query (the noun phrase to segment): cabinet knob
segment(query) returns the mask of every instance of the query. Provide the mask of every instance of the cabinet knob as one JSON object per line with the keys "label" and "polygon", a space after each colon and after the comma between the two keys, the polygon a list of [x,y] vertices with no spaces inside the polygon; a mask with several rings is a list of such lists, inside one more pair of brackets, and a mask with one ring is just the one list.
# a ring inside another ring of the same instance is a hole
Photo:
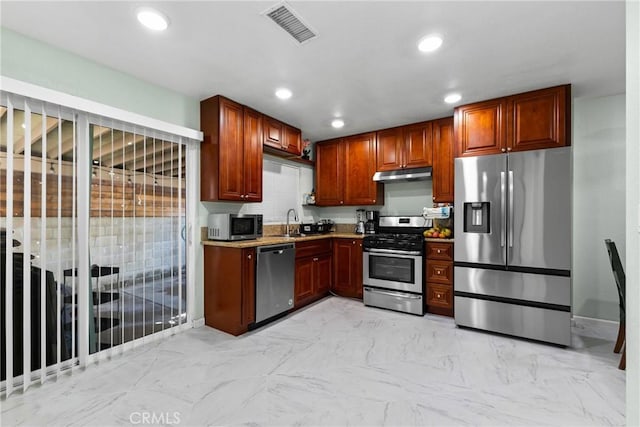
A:
{"label": "cabinet knob", "polygon": [[440,248],[439,250],[438,248],[437,253],[440,254],[441,252]]}
{"label": "cabinet knob", "polygon": [[252,259],[252,255],[250,253],[248,256],[248,259]]}
{"label": "cabinet knob", "polygon": [[509,147],[508,146],[507,151],[512,151],[512,149],[513,148]]}
{"label": "cabinet knob", "polygon": [[441,297],[441,295],[439,294],[437,294],[437,298],[440,299]]}
{"label": "cabinet knob", "polygon": [[437,271],[436,274],[440,275],[441,273],[441,271]]}
{"label": "cabinet knob", "polygon": [[355,241],[351,241],[353,242],[351,243],[355,245],[356,242]]}
{"label": "cabinet knob", "polygon": [[507,150],[504,148],[502,148],[501,151],[504,152]]}
{"label": "cabinet knob", "polygon": [[340,204],[343,204],[343,201],[340,201]]}
{"label": "cabinet knob", "polygon": [[245,195],[242,195],[239,197],[244,198],[245,198]]}
{"label": "cabinet knob", "polygon": [[372,202],[375,203],[376,203],[376,199],[373,199]]}
{"label": "cabinet knob", "polygon": [[316,258],[315,256],[313,259],[314,262],[317,262],[318,260],[317,256]]}
{"label": "cabinet knob", "polygon": [[434,196],[432,196],[432,198],[435,202],[436,197]]}

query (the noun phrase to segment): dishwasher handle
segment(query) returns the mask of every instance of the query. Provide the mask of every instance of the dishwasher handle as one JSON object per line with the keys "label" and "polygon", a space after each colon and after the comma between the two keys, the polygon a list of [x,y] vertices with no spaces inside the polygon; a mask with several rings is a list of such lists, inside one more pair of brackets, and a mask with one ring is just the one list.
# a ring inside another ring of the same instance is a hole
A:
{"label": "dishwasher handle", "polygon": [[281,244],[279,245],[261,246],[257,248],[258,254],[266,253],[270,253],[278,255],[282,254],[286,251],[295,250],[295,244]]}

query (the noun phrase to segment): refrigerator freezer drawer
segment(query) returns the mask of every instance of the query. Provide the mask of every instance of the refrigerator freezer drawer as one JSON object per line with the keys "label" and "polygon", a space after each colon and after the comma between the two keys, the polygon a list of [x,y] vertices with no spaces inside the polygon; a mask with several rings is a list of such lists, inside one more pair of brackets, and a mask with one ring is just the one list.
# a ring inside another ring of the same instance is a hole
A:
{"label": "refrigerator freezer drawer", "polygon": [[366,306],[370,306],[383,308],[422,316],[424,313],[424,303],[423,296],[419,294],[412,294],[390,290],[376,288],[365,286],[363,289],[363,301]]}
{"label": "refrigerator freezer drawer", "polygon": [[454,272],[455,282],[454,287],[455,291],[537,302],[570,307],[571,303],[571,278],[567,277],[486,269],[456,266]]}
{"label": "refrigerator freezer drawer", "polygon": [[571,344],[570,312],[558,311],[485,300],[455,296],[455,321],[457,325],[469,327],[547,342],[560,345],[567,346]]}

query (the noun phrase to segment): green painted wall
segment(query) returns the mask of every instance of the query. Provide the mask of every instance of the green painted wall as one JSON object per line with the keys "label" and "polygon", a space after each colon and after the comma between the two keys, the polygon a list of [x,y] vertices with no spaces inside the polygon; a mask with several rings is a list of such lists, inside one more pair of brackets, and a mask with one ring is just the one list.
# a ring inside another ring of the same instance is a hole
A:
{"label": "green painted wall", "polygon": [[194,129],[199,129],[199,100],[181,94],[147,82],[79,56],[70,52],[22,35],[6,28],[0,27],[0,75],[12,78],[87,99],[160,120]]}

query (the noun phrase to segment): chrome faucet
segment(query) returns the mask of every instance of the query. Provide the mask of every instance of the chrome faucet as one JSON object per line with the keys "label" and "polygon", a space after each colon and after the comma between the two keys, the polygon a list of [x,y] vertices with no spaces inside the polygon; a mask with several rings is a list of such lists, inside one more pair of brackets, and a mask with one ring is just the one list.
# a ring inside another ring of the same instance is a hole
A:
{"label": "chrome faucet", "polygon": [[290,213],[293,212],[294,216],[294,221],[298,221],[297,213],[296,213],[295,209],[292,208],[287,211],[286,226],[286,232],[285,237],[290,237]]}

